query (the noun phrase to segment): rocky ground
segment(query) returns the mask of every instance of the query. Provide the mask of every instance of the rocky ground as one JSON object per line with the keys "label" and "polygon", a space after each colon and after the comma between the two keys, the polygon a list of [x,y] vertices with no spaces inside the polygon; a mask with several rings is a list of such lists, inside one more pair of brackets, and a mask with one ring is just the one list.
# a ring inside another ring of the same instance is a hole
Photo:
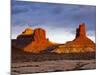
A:
{"label": "rocky ground", "polygon": [[82,70],[95,69],[96,67],[96,60],[95,62],[96,56],[95,58],[96,54],[97,53],[92,52],[94,53],[70,53],[66,54],[68,53],[63,54],[49,53],[34,54],[32,53],[33,54],[22,52],[22,51],[17,49],[13,49],[12,54],[11,69],[11,73],[12,73],[11,75],[27,74],[34,73],[49,72],[67,71]]}
{"label": "rocky ground", "polygon": [[51,72],[66,71],[82,70],[95,69],[96,68],[96,64],[95,60],[51,60],[53,61],[48,61],[34,62],[26,62],[12,63],[11,68],[11,72],[12,74],[11,75],[27,74],[34,73]]}

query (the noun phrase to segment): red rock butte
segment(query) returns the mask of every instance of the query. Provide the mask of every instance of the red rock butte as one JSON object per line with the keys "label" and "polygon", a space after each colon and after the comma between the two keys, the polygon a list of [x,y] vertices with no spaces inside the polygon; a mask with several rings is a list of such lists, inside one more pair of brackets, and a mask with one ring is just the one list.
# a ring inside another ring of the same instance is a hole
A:
{"label": "red rock butte", "polygon": [[85,25],[86,24],[82,23],[78,26],[80,27],[76,29],[76,38],[81,37],[86,37]]}
{"label": "red rock butte", "polygon": [[46,37],[46,31],[45,30],[41,28],[37,28],[33,30],[32,28],[28,28],[23,31],[25,32],[23,32],[19,35],[18,36],[16,42],[14,46],[21,49],[26,52],[37,53],[38,53],[53,45],[54,44],[50,42]]}
{"label": "red rock butte", "polygon": [[74,40],[72,41],[70,41],[65,44],[60,46],[52,51],[52,52],[61,53],[73,53],[86,52],[95,52],[96,48],[95,49],[95,44],[92,40],[87,37],[86,33],[86,29],[85,25],[86,27],[85,23],[82,23],[78,26],[80,27],[76,29],[76,36]]}
{"label": "red rock butte", "polygon": [[38,28],[34,30],[34,40],[37,42],[43,41],[47,41],[46,37],[46,33],[44,29],[40,28]]}
{"label": "red rock butte", "polygon": [[86,33],[86,29],[85,25],[86,27],[85,23],[82,23],[78,26],[80,27],[76,29],[76,35],[75,39],[71,42],[69,43],[71,43],[85,47],[87,47],[91,46],[91,48],[94,48],[95,47],[95,43],[90,39],[87,37]]}

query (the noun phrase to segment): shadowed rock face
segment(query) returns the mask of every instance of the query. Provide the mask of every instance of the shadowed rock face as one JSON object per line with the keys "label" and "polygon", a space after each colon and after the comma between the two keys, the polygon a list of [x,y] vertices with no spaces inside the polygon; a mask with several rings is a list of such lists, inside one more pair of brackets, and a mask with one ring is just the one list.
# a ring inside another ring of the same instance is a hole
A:
{"label": "shadowed rock face", "polygon": [[80,27],[76,29],[76,38],[81,37],[86,37],[85,24],[83,23],[78,26]]}
{"label": "shadowed rock face", "polygon": [[38,53],[44,50],[48,47],[54,44],[51,43],[51,42],[46,39],[46,34],[45,30],[41,28],[37,28],[33,30],[34,29],[29,28],[25,29],[24,33],[23,31],[22,34],[19,35],[16,40],[14,44],[13,42],[13,46],[23,50],[27,52],[36,53]]}
{"label": "shadowed rock face", "polygon": [[26,28],[21,34],[17,36],[17,41],[29,41],[30,39],[30,42],[33,38],[33,32],[34,32],[32,28]]}
{"label": "shadowed rock face", "polygon": [[61,45],[57,48],[52,51],[52,52],[61,53],[72,53],[77,52],[75,53],[84,52],[95,52],[96,48],[95,50],[95,43],[86,36],[85,25],[86,24],[82,23],[78,26],[80,27],[76,29],[76,36],[74,40],[72,41],[70,41],[63,45]]}
{"label": "shadowed rock face", "polygon": [[33,32],[34,32],[32,28],[27,28],[19,35],[18,35],[16,39],[12,40],[12,47],[16,48],[21,49],[28,45],[29,44],[34,40],[33,37]]}

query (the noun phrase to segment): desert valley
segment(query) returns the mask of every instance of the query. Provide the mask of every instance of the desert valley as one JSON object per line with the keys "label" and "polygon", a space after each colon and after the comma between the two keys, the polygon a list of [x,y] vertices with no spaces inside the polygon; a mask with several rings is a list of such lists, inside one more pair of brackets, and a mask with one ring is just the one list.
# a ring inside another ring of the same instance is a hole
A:
{"label": "desert valley", "polygon": [[[87,38],[86,27],[85,23],[80,23],[78,28],[75,28],[76,30],[75,38],[72,40],[66,41],[66,43],[62,44],[61,44],[54,42],[50,41],[49,38],[46,38],[46,33],[45,29],[39,28],[34,29],[29,27],[30,28],[26,28],[22,33],[18,35],[16,39],[12,39],[11,42],[12,43],[11,48],[12,49],[11,52],[12,53],[11,60],[11,71],[12,75],[24,74],[31,73],[49,72],[66,71],[82,70],[95,69],[96,67],[96,45],[88,36]],[[67,35],[66,33],[65,35]]]}

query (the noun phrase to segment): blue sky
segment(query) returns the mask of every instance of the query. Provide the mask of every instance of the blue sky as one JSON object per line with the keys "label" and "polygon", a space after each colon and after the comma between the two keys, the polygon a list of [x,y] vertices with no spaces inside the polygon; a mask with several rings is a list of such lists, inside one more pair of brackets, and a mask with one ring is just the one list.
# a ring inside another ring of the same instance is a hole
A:
{"label": "blue sky", "polygon": [[60,43],[64,43],[64,42],[73,40],[75,36],[75,33],[76,29],[80,23],[84,22],[86,25],[87,36],[93,40],[94,42],[95,38],[95,34],[96,20],[96,8],[95,6],[85,5],[80,5],[64,4],[49,3],[33,2],[16,1],[12,1],[11,14],[12,15],[11,18],[12,34],[12,38],[16,38],[16,36],[20,34],[24,29],[28,27],[32,27],[33,29],[39,27],[44,28],[46,30],[47,38],[49,38],[51,41]]}

